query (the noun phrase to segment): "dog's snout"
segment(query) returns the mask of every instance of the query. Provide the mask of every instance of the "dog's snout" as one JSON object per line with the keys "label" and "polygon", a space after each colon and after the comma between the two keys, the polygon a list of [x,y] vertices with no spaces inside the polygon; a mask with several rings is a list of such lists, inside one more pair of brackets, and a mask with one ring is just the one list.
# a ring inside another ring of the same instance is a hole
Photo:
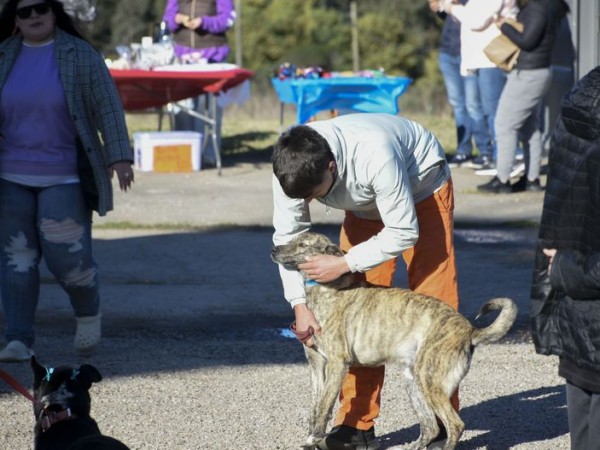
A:
{"label": "dog's snout", "polygon": [[279,262],[278,259],[280,257],[281,253],[281,246],[275,246],[272,248],[271,255],[271,259],[275,262]]}

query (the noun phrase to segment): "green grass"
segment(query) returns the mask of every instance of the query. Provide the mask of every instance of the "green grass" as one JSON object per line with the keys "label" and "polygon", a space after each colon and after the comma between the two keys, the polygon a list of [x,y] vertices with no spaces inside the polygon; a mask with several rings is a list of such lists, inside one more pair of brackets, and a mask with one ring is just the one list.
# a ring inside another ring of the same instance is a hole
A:
{"label": "green grass", "polygon": [[[250,157],[270,154],[271,149],[282,129],[295,124],[295,108],[291,105],[285,105],[283,124],[280,124],[280,105],[274,95],[254,95],[250,101],[241,106],[232,106],[225,109],[222,130],[222,153],[225,158]],[[452,117],[448,115],[429,115],[417,112],[401,111],[403,116],[420,123],[435,134],[447,153],[455,153],[456,141],[455,129]],[[130,134],[139,131],[156,131],[158,126],[158,115],[154,113],[137,113],[126,115]],[[325,119],[330,116],[326,111],[318,115],[317,119]],[[166,117],[163,121],[163,130],[170,130]]]}

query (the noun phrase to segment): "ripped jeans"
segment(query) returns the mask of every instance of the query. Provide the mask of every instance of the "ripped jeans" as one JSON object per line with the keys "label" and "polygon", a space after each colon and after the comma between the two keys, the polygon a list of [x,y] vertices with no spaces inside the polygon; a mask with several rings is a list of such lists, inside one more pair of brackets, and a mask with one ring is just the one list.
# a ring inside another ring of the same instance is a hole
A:
{"label": "ripped jeans", "polygon": [[97,267],[92,255],[91,221],[93,212],[86,206],[79,184],[65,184],[41,188],[24,186],[0,179],[0,292],[5,319],[5,335],[7,342],[18,340],[31,347],[35,337],[33,327],[40,290],[39,265],[42,255],[50,271],[68,295],[76,317],[97,315],[99,311],[99,284]]}

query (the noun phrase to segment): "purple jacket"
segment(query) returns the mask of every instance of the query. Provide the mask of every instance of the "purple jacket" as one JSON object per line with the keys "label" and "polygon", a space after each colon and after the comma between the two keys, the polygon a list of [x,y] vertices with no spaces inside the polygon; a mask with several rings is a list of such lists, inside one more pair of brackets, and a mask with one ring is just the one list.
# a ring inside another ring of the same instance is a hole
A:
{"label": "purple jacket", "polygon": [[[233,0],[210,0],[215,4],[216,10],[216,15],[212,16],[202,16],[202,24],[200,28],[204,31],[211,34],[222,34],[232,27],[236,17]],[[191,62],[200,58],[206,59],[209,62],[221,62],[225,60],[229,53],[230,49],[228,44],[211,47],[198,48],[188,47],[175,43],[175,51],[177,57],[184,60],[191,57]],[[175,17],[180,9],[180,4],[179,0],[167,0],[163,17],[166,22],[169,29],[172,33],[176,33],[183,27],[175,23]]]}

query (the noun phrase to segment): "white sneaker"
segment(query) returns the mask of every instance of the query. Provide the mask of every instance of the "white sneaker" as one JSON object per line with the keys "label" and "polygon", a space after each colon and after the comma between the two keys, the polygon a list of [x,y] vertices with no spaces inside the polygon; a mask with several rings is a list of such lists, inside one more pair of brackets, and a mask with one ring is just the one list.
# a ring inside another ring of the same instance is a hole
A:
{"label": "white sneaker", "polygon": [[513,168],[510,174],[510,177],[513,178],[524,174],[525,172],[525,163],[521,162],[519,162],[513,166]]}
{"label": "white sneaker", "polygon": [[30,360],[34,353],[33,351],[26,346],[23,342],[14,340],[16,341],[10,341],[4,349],[0,351],[0,362],[22,362]]}
{"label": "white sneaker", "polygon": [[101,338],[101,314],[99,313],[95,316],[76,317],[77,326],[74,341],[75,349],[79,352],[87,353],[92,351],[99,345]]}
{"label": "white sneaker", "polygon": [[[525,173],[525,163],[521,162],[514,165],[510,173],[509,177],[514,178],[521,175]],[[481,176],[497,176],[497,168],[491,168],[489,169],[484,169],[476,170],[474,174]]]}
{"label": "white sneaker", "polygon": [[475,171],[475,174],[479,176],[496,176],[497,174],[497,169],[495,168],[489,168],[487,169],[480,169]]}

